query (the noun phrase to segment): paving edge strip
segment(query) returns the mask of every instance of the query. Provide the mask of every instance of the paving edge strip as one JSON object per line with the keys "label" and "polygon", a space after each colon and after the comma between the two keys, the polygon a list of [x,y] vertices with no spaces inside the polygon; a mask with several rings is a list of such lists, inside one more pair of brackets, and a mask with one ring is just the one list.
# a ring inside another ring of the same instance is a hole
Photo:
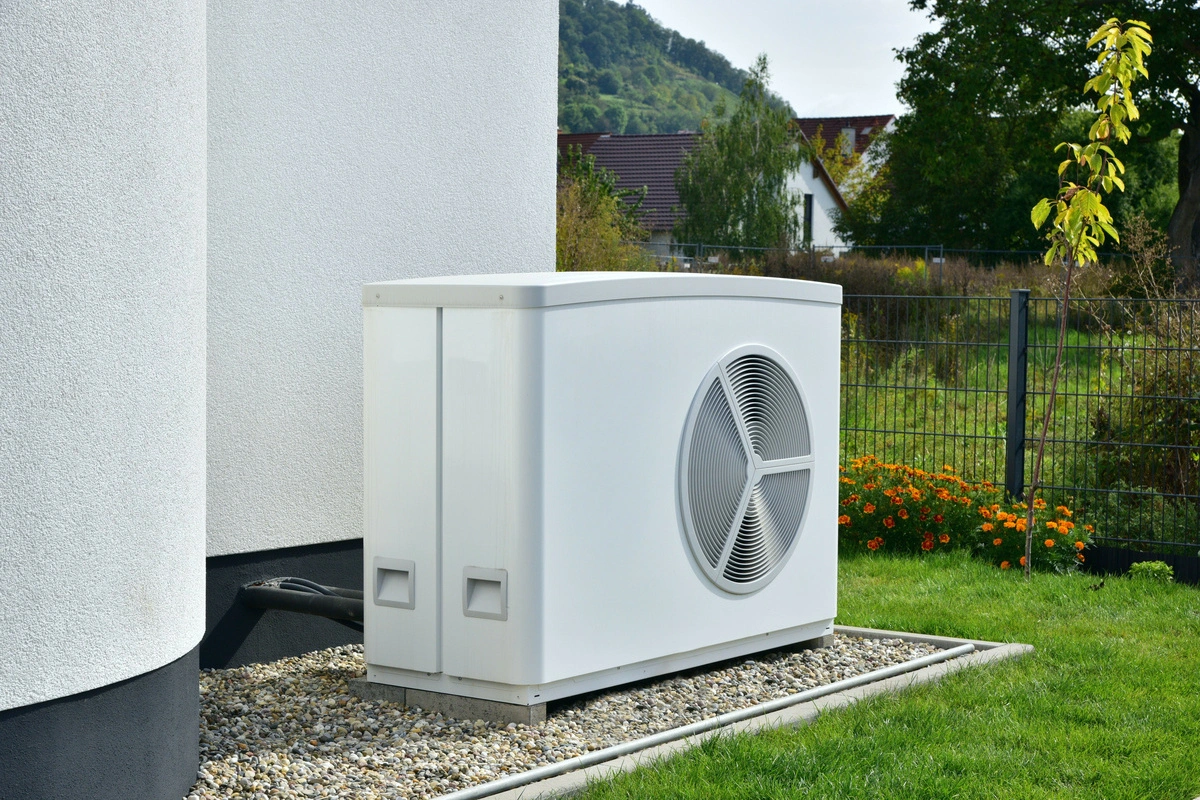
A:
{"label": "paving edge strip", "polygon": [[[878,694],[900,691],[912,685],[933,682],[966,667],[981,665],[1023,656],[1033,652],[1033,645],[1013,643],[1009,644],[848,626],[835,626],[835,633],[847,636],[875,639],[901,639],[908,642],[931,644],[946,650],[973,644],[973,652],[878,680],[831,693],[778,710],[770,710],[747,719],[719,725],[699,733],[646,747],[628,755],[618,755],[609,760],[511,788],[488,791],[488,783],[443,796],[444,800],[472,797],[487,797],[491,800],[530,800],[541,797],[560,797],[580,791],[590,782],[633,770],[695,746],[712,736],[727,732],[753,732],[786,726],[798,726],[812,721],[825,711],[839,708]],[[664,736],[673,732],[666,731],[654,736]]]}

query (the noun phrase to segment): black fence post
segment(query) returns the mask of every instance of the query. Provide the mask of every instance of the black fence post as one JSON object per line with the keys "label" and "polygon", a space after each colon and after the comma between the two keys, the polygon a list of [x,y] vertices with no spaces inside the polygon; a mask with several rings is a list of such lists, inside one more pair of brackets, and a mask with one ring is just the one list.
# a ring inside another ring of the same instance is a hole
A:
{"label": "black fence post", "polygon": [[1010,326],[1008,354],[1007,414],[1006,437],[1005,489],[1007,496],[1020,500],[1024,493],[1024,468],[1025,456],[1028,309],[1029,289],[1013,289],[1010,298]]}

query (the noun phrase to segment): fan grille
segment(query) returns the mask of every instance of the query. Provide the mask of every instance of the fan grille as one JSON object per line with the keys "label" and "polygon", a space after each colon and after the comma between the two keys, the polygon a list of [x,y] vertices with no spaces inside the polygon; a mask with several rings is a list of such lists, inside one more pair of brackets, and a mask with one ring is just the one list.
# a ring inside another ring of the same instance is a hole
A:
{"label": "fan grille", "polygon": [[765,348],[753,347],[737,350],[717,363],[701,385],[685,428],[680,481],[687,537],[701,570],[719,587],[732,593],[747,593],[765,586],[784,565],[798,538],[808,500],[812,463],[811,434],[800,390],[779,356]]}

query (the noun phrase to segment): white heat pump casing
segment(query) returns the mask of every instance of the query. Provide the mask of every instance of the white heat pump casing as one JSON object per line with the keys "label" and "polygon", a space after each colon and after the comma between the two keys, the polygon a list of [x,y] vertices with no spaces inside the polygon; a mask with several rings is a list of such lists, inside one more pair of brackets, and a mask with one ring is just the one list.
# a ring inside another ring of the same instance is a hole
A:
{"label": "white heat pump casing", "polygon": [[[532,704],[825,635],[836,613],[836,550],[840,287],[795,281],[717,276],[588,273],[512,275],[403,281],[365,286],[365,633],[368,680],[512,703]],[[685,429],[703,382],[719,362],[739,352],[764,353],[780,361],[798,383],[810,429],[808,501],[789,555],[766,585],[748,593],[727,592],[706,575],[685,525],[680,474]]]}

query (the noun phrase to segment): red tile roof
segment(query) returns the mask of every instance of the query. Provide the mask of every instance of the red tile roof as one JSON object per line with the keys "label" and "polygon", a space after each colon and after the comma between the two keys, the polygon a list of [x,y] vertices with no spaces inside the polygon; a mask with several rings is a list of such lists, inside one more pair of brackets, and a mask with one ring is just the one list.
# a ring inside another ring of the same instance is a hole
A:
{"label": "red tile roof", "polygon": [[895,119],[895,115],[869,115],[861,116],[814,118],[798,118],[794,120],[808,140],[812,140],[820,127],[822,137],[828,147],[844,129],[851,128],[855,130],[855,150],[860,153],[864,152],[874,134],[882,130]]}
{"label": "red tile roof", "polygon": [[[645,214],[642,219],[643,226],[652,231],[669,231],[681,215],[677,209],[679,200],[674,181],[675,174],[683,160],[684,155],[694,147],[699,135],[695,133],[640,135],[558,134],[559,152],[565,154],[567,146],[576,145],[583,147],[585,153],[594,155],[597,166],[612,170],[618,177],[617,186],[623,189],[637,190],[645,186],[649,190],[641,206]],[[590,145],[586,140],[592,136]]]}

